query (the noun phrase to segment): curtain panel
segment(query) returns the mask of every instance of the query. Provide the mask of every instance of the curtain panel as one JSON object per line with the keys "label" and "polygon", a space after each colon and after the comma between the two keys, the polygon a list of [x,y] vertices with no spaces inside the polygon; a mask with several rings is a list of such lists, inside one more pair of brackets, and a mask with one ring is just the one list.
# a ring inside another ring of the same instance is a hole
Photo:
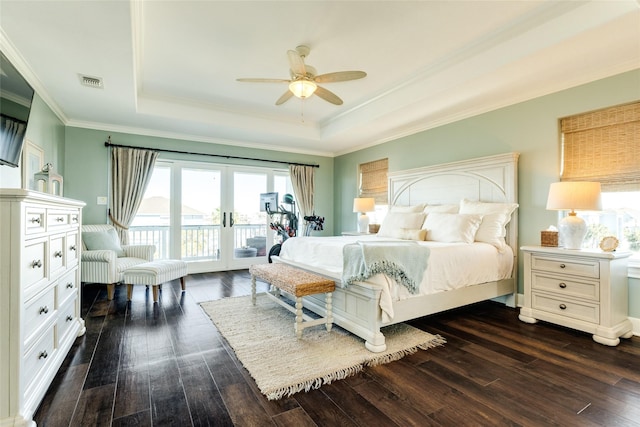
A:
{"label": "curtain panel", "polygon": [[290,165],[289,169],[295,197],[297,201],[301,217],[314,215],[314,203],[315,181],[315,168],[311,166],[295,165]]}
{"label": "curtain panel", "polygon": [[146,189],[152,174],[155,163],[159,153],[155,151],[120,147],[112,147],[111,158],[111,179],[109,216],[120,238],[123,245],[129,245],[128,228],[134,218],[141,203]]}

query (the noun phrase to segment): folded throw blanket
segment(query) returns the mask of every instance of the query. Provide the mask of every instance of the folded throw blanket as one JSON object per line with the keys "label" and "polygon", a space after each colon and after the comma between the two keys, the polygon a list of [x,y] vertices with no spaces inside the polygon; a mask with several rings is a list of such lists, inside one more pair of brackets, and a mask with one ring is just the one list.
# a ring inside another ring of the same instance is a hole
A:
{"label": "folded throw blanket", "polygon": [[363,281],[377,274],[385,274],[407,288],[413,294],[417,293],[424,272],[427,266],[430,251],[428,247],[422,246],[414,242],[368,242],[361,241],[345,245],[343,251],[343,265],[342,286],[345,287],[355,282]]}

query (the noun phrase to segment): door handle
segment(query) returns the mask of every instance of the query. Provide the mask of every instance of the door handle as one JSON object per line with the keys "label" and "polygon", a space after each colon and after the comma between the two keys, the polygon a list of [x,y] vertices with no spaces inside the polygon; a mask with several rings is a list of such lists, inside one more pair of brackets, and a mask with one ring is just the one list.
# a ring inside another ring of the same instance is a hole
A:
{"label": "door handle", "polygon": [[222,226],[225,227],[226,227],[226,212],[224,212],[223,215]]}
{"label": "door handle", "polygon": [[233,227],[234,223],[233,216],[233,212],[230,212],[230,227]]}

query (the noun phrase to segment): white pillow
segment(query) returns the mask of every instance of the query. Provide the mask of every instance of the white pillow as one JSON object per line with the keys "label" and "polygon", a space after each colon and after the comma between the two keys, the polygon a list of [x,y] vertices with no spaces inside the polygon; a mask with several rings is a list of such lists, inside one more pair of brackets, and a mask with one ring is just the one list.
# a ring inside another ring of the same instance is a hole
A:
{"label": "white pillow", "polygon": [[502,251],[506,245],[504,238],[506,235],[506,225],[510,222],[512,214],[519,205],[515,203],[494,203],[471,201],[463,199],[460,204],[460,213],[469,214],[478,214],[482,215],[482,222],[476,234],[475,240],[481,242],[485,242],[493,245],[497,248]]}
{"label": "white pillow", "polygon": [[428,215],[428,214],[436,212],[443,213],[459,213],[459,204],[444,204],[442,205],[426,205],[423,210],[424,213]]}
{"label": "white pillow", "polygon": [[427,230],[427,240],[442,242],[454,242],[473,243],[475,238],[476,233],[482,221],[482,215],[466,214],[442,213],[437,212],[428,214],[422,228]]}
{"label": "white pillow", "polygon": [[382,237],[388,237],[406,240],[411,240],[422,241],[426,240],[427,230],[423,229],[416,229],[400,228],[391,231],[389,235]]}
{"label": "white pillow", "polygon": [[412,213],[388,212],[381,225],[377,235],[383,237],[392,237],[396,238],[399,229],[420,229],[424,220],[425,216],[423,212]]}
{"label": "white pillow", "polygon": [[416,205],[409,205],[403,206],[397,205],[391,206],[390,211],[388,212],[407,213],[418,213],[423,211],[425,205],[423,204],[420,204]]}

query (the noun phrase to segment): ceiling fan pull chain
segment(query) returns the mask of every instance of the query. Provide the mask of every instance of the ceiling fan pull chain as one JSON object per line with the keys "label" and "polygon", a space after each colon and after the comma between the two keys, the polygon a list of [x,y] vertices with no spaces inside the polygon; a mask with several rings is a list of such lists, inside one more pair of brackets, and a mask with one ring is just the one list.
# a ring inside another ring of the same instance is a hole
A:
{"label": "ceiling fan pull chain", "polygon": [[301,122],[304,123],[304,99],[301,99]]}

